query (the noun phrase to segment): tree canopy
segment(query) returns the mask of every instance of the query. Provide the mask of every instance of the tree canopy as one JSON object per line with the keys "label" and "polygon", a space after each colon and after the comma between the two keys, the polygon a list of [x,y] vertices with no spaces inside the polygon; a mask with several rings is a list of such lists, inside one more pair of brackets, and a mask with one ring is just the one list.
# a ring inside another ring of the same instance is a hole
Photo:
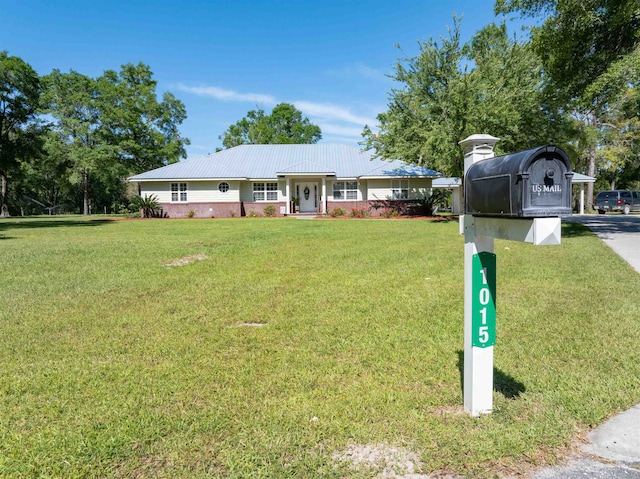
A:
{"label": "tree canopy", "polygon": [[8,55],[7,51],[0,51],[0,190],[1,194],[0,203],[0,216],[9,216],[8,195],[8,176],[10,171],[17,169],[19,159],[23,158],[33,150],[36,137],[38,133],[34,124],[40,97],[40,83],[38,75],[29,65],[20,58]]}
{"label": "tree canopy", "polygon": [[[628,139],[637,121],[637,109],[629,108],[629,98],[637,98],[637,90],[640,80],[640,5],[637,0],[497,0],[495,9],[497,13],[519,12],[523,17],[541,17],[542,23],[531,30],[531,44],[551,79],[550,87],[581,123],[579,139],[588,174],[604,173],[614,184],[616,178],[630,180],[629,176],[621,173],[640,170],[637,145]],[[593,187],[590,183],[586,201],[591,204]]]}
{"label": "tree canopy", "polygon": [[67,167],[69,181],[81,187],[84,214],[89,214],[91,198],[95,201],[102,195],[104,200],[123,195],[127,176],[175,162],[186,155],[184,147],[189,142],[179,134],[178,127],[186,117],[185,106],[170,93],[165,93],[161,102],[157,100],[156,83],[148,66],[140,63],[123,65],[120,71],[108,70],[99,78],[94,79],[74,71],[65,73],[55,70],[44,78],[43,112],[53,119],[50,125],[51,133],[46,145],[48,155],[60,158]]}
{"label": "tree canopy", "polygon": [[249,111],[246,116],[228,128],[220,137],[225,148],[229,148],[244,144],[311,144],[316,143],[322,138],[320,127],[312,123],[293,105],[286,103],[280,103],[273,108],[271,114],[267,115],[261,107],[256,110]]}
{"label": "tree canopy", "polygon": [[431,39],[419,43],[419,55],[412,57],[398,59],[393,77],[400,85],[389,93],[389,110],[378,115],[380,132],[374,133],[368,125],[363,132],[365,149],[373,148],[378,156],[428,166],[449,175],[461,176],[463,168],[463,156],[457,142],[477,132],[490,133],[501,138],[500,148],[506,151],[524,149],[555,140],[562,143],[562,132],[569,128],[569,123],[552,100],[544,95],[545,76],[540,63],[527,44],[522,44],[508,37],[506,26],[492,24],[479,31],[468,44],[461,44],[459,31],[460,23],[456,18],[448,36],[438,41]]}

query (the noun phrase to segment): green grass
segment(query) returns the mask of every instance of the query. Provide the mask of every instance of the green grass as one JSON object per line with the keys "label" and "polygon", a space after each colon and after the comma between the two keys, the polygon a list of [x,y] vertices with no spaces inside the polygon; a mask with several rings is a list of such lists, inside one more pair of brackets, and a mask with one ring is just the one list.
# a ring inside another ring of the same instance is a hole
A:
{"label": "green grass", "polygon": [[[460,414],[463,311],[463,241],[457,223],[404,220],[305,221],[274,219],[95,221],[71,217],[0,220],[0,477],[368,477],[331,458],[350,444],[385,444],[404,447],[421,455],[424,472],[447,470],[487,478],[501,470],[516,471],[530,463],[555,462],[578,435],[638,401],[640,394],[640,276],[580,225],[564,225],[562,246],[541,247],[497,241],[498,305],[494,414],[476,419]],[[164,266],[176,259],[203,254],[208,258],[180,267]]]}

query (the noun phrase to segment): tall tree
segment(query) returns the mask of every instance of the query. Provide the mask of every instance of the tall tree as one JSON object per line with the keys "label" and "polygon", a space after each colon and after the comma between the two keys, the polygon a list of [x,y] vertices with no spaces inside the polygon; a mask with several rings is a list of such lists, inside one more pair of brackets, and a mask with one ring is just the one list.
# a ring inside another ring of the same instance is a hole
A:
{"label": "tall tree", "polygon": [[105,144],[102,129],[100,103],[100,94],[97,81],[74,71],[65,74],[55,70],[44,78],[46,89],[44,96],[45,102],[45,112],[54,119],[53,126],[58,135],[61,142],[66,145],[66,149],[69,160],[73,166],[71,171],[72,181],[80,186],[83,199],[83,215],[90,215],[90,174],[98,171],[113,160],[114,152],[110,145]]}
{"label": "tall tree", "polygon": [[262,108],[249,111],[246,116],[231,126],[219,137],[222,141],[225,148],[229,148],[243,144],[311,144],[316,143],[322,138],[320,127],[312,123],[293,105],[286,103],[280,103],[273,108],[272,113],[267,116]]}
{"label": "tall tree", "polygon": [[375,133],[367,126],[363,133],[365,149],[373,148],[378,156],[428,166],[449,175],[460,176],[463,171],[463,155],[457,143],[468,135],[481,132],[496,135],[503,139],[498,148],[508,151],[523,149],[551,141],[562,142],[562,133],[568,126],[567,118],[559,112],[554,102],[542,94],[545,78],[543,70],[528,46],[509,38],[505,25],[490,25],[476,34],[468,44],[461,45],[459,30],[460,22],[456,19],[448,35],[439,42],[432,39],[419,43],[420,52],[416,57],[398,59],[393,77],[401,86],[392,90],[389,96],[389,110],[379,115],[379,132]]}
{"label": "tall tree", "polygon": [[[553,87],[581,122],[588,163],[587,174],[595,175],[598,150],[602,147],[607,130],[605,118],[612,103],[631,84],[638,84],[639,73],[637,67],[640,37],[640,6],[637,0],[496,0],[495,13],[519,12],[523,16],[543,18],[541,25],[533,28],[531,32],[533,46],[553,81]],[[593,184],[588,184],[587,201],[591,205],[593,196]]]}
{"label": "tall tree", "polygon": [[0,216],[9,216],[8,195],[8,175],[10,170],[15,169],[18,165],[18,159],[29,150],[37,133],[37,129],[29,126],[35,121],[40,95],[40,84],[38,75],[31,67],[19,57],[11,56],[5,51],[0,51],[0,195]]}
{"label": "tall tree", "polygon": [[168,92],[164,93],[162,101],[158,101],[156,90],[157,84],[149,67],[139,62],[137,65],[129,64],[123,65],[120,71],[108,70],[98,80],[101,97],[101,121],[105,131],[105,140],[116,147],[120,163],[125,170],[125,174],[133,174],[173,163],[186,156],[185,145],[189,145],[189,140],[180,135],[178,127],[186,118],[186,110],[182,102]]}

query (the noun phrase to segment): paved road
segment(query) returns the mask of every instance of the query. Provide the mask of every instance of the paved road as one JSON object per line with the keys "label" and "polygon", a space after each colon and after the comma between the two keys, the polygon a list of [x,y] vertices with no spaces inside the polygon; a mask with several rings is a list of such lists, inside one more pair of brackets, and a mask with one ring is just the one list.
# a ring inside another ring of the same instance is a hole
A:
{"label": "paved road", "polygon": [[640,273],[640,215],[605,214],[607,215],[574,215],[566,221],[579,222],[584,224],[595,233],[618,254],[636,269]]}
{"label": "paved road", "polygon": [[[613,418],[593,431],[589,436],[590,443],[582,448],[584,453],[591,456],[576,457],[565,466],[543,470],[533,475],[531,479],[640,479],[640,404]],[[609,214],[605,215],[576,215],[566,220],[584,224],[595,233],[618,254],[635,268],[640,274],[640,215],[630,215]]]}

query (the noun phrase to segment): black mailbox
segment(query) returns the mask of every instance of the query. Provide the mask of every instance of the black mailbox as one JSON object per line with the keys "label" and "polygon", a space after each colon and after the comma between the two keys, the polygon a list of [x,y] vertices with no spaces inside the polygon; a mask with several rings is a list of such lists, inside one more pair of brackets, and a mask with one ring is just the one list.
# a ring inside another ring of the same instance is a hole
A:
{"label": "black mailbox", "polygon": [[482,160],[471,165],[466,172],[464,181],[465,203],[465,213],[477,216],[523,217],[527,218],[571,215],[571,187],[573,174],[570,161],[566,153],[556,146],[543,146],[534,149]]}

